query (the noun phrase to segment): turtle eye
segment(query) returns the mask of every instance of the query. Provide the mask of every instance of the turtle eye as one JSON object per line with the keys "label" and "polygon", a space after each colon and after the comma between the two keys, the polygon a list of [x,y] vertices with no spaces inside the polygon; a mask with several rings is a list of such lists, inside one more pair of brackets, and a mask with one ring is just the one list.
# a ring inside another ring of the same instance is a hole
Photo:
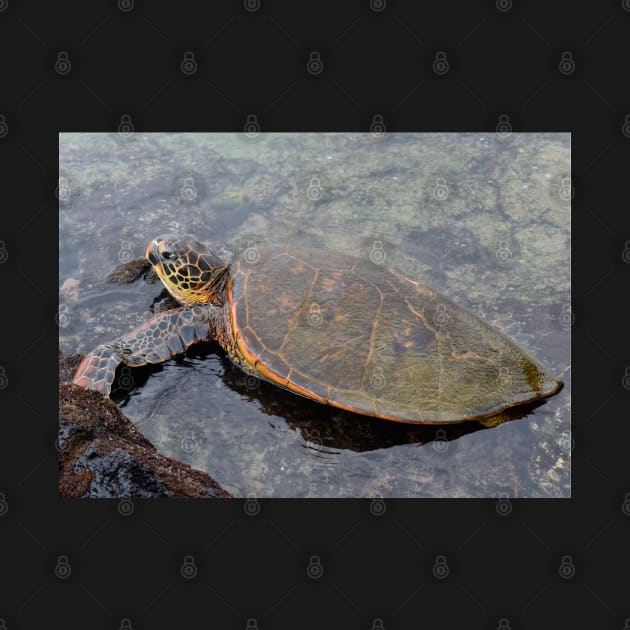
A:
{"label": "turtle eye", "polygon": [[161,252],[162,259],[166,260],[170,260],[174,258],[175,258],[175,254],[170,250],[166,249]]}

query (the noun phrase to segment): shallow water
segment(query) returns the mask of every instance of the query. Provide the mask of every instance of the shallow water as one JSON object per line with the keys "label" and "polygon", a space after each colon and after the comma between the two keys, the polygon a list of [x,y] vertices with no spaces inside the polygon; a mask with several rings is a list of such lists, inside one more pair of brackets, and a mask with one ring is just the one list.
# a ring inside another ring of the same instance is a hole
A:
{"label": "shallow water", "polygon": [[117,395],[125,413],[161,451],[207,471],[227,490],[240,497],[369,496],[396,497],[435,496],[570,497],[570,142],[568,134],[401,134],[260,134],[254,138],[233,134],[62,134],[60,138],[60,310],[60,348],[67,353],[88,351],[146,321],[162,287],[141,280],[129,285],[107,285],[104,277],[120,263],[143,255],[148,242],[158,234],[180,231],[217,246],[225,256],[239,247],[302,239],[365,259],[373,257],[422,281],[497,325],[566,383],[562,392],[539,406],[525,408],[509,421],[488,430],[475,421],[448,428],[416,427],[367,418],[326,407],[245,376],[214,343],[200,345],[181,358],[151,369],[127,370],[134,387]]}

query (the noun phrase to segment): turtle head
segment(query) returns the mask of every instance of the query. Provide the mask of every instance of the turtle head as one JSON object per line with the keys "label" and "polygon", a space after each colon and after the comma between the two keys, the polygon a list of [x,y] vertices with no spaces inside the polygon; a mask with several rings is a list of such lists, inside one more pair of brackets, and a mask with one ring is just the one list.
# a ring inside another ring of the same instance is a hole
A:
{"label": "turtle head", "polygon": [[171,235],[156,237],[147,247],[146,257],[169,292],[181,305],[188,306],[205,303],[223,303],[223,289],[226,277],[227,265],[217,256],[202,244],[194,240]]}

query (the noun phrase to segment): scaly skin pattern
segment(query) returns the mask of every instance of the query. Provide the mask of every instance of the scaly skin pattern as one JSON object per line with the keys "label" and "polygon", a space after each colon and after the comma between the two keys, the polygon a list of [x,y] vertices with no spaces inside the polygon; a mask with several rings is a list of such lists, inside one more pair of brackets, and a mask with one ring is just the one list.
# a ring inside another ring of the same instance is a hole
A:
{"label": "scaly skin pattern", "polygon": [[229,275],[229,266],[200,243],[169,236],[155,238],[147,248],[146,257],[170,293],[182,306],[176,309],[162,313],[125,335],[111,342],[98,346],[83,359],[74,377],[74,384],[109,396],[117,369],[120,364],[132,367],[160,363],[182,353],[195,343],[213,339],[219,342],[237,363],[241,358],[229,322],[228,308],[225,304],[225,285]]}
{"label": "scaly skin pattern", "polygon": [[183,352],[193,344],[205,340],[216,339],[228,349],[235,343],[226,329],[224,307],[210,304],[204,304],[188,308],[184,307],[158,314],[141,326],[111,342],[98,346],[84,358],[78,368],[74,378],[74,383],[82,387],[100,392],[106,396],[110,394],[116,371],[121,363],[130,367],[161,363]]}

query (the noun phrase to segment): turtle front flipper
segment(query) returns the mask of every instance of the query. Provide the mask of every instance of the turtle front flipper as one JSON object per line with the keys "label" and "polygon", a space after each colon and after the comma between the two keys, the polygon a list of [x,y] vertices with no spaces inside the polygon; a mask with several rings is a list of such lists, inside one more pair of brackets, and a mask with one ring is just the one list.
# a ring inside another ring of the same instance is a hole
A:
{"label": "turtle front flipper", "polygon": [[183,308],[158,314],[146,323],[112,342],[100,345],[87,355],[80,364],[73,380],[74,384],[109,395],[114,381],[116,370],[121,363],[131,367],[163,362],[185,351],[188,347],[197,342],[214,338],[219,309],[211,305],[204,305],[191,308]]}

